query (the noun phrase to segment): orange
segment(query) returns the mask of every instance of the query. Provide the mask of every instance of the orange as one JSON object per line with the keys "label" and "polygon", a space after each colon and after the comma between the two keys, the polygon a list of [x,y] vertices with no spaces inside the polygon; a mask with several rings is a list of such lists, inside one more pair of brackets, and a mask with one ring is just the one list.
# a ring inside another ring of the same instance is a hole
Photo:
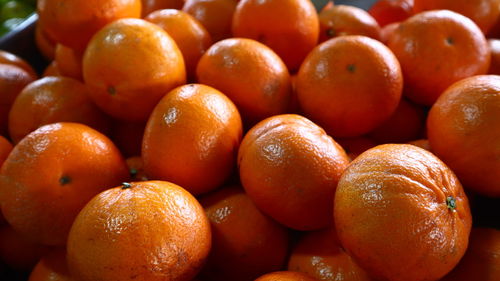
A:
{"label": "orange", "polygon": [[25,86],[36,80],[36,76],[34,76],[28,72],[21,68],[17,66],[8,64],[0,64],[0,134],[6,136],[8,127],[8,117],[9,111],[13,103],[17,96]]}
{"label": "orange", "polygon": [[163,28],[174,40],[182,53],[186,67],[186,69],[189,80],[193,81],[195,77],[196,67],[200,58],[212,44],[212,41],[210,35],[200,22],[190,15],[181,11],[173,9],[166,9],[164,10],[159,10],[148,15],[145,19]]}
{"label": "orange", "polygon": [[310,276],[306,274],[298,272],[288,271],[277,271],[279,272],[274,272],[266,274],[256,279],[255,281],[315,281],[318,279],[313,278]]}
{"label": "orange", "polygon": [[15,231],[9,226],[2,226],[0,229],[0,260],[6,263],[10,267],[19,270],[30,270],[46,252],[48,248],[39,244],[31,242]]}
{"label": "orange", "polygon": [[233,38],[220,41],[211,46],[209,50],[200,59],[197,69],[197,76],[199,82],[213,87],[223,92],[234,102],[240,111],[246,125],[252,125],[265,118],[282,113],[287,109],[291,93],[291,87],[290,76],[284,63],[270,48],[254,40],[239,38]]}
{"label": "orange", "polygon": [[155,11],[163,9],[174,9],[181,10],[185,2],[185,0],[142,0],[142,16],[143,18]]}
{"label": "orange", "polygon": [[0,64],[8,64],[17,66],[23,69],[27,72],[33,77],[37,78],[37,75],[32,66],[23,59],[22,58],[15,55],[6,51],[0,50]]}
{"label": "orange", "polygon": [[389,24],[381,28],[380,37],[380,41],[385,44],[387,45],[389,39],[398,27],[400,23],[401,22],[395,22],[390,24]]}
{"label": "orange", "polygon": [[64,77],[47,77],[38,80],[25,87],[17,97],[12,105],[9,114],[9,134],[14,143],[18,143],[22,138],[43,125],[59,122],[75,122],[87,125],[103,133],[109,132],[110,122],[109,118],[94,105],[88,96],[88,91],[84,84],[75,79]]}
{"label": "orange", "polygon": [[346,35],[363,35],[378,40],[380,37],[380,27],[374,18],[364,10],[353,6],[343,5],[334,5],[329,8],[324,9],[319,13],[320,29],[320,35],[319,42],[323,42],[334,37]]}
{"label": "orange", "polygon": [[70,273],[81,281],[110,280],[132,280],[143,281],[172,280],[191,280],[197,273],[203,264],[209,252],[211,244],[210,224],[200,204],[190,193],[175,184],[159,181],[150,181],[146,182],[125,183],[121,186],[104,191],[92,199],[83,209],[75,220],[68,238],[67,251],[67,259]]}
{"label": "orange", "polygon": [[353,160],[362,153],[371,148],[375,147],[377,144],[375,141],[365,136],[359,136],[361,137],[345,138],[341,138],[337,139],[337,141],[345,150],[352,162],[352,160]]}
{"label": "orange", "polygon": [[233,36],[254,39],[268,46],[277,53],[292,72],[296,71],[306,56],[317,44],[319,35],[319,21],[317,13],[311,1],[307,0],[241,0],[238,4],[233,19],[232,28]]}
{"label": "orange", "polygon": [[305,273],[320,280],[331,281],[343,280],[350,281],[368,281],[372,279],[368,277],[366,272],[355,263],[349,254],[347,254],[340,244],[334,228],[315,232],[306,233],[298,242],[295,246],[291,254],[288,264],[288,270]]}
{"label": "orange", "polygon": [[403,85],[403,79],[400,66],[396,58],[391,51],[380,42],[364,36],[342,36],[320,44],[306,58],[299,71],[296,84],[299,103],[305,115],[320,125],[331,135],[339,137],[354,137],[370,132],[391,116],[396,109],[401,97]]}
{"label": "orange", "polygon": [[172,89],[185,83],[186,77],[184,62],[182,55],[173,39],[160,27],[146,21],[137,19],[122,19],[107,25],[94,36],[85,52],[83,60],[83,69],[84,81],[88,88],[91,99],[105,112],[116,118],[132,121],[146,121],[154,107],[165,94]]}
{"label": "orange", "polygon": [[53,76],[62,76],[59,68],[56,62],[57,61],[52,61],[45,69],[42,75],[42,77]]}
{"label": "orange", "polygon": [[240,143],[242,132],[242,125],[240,116],[234,104],[222,93],[211,87],[199,84],[189,84],[175,89],[168,93],[158,104],[151,115],[146,127],[142,147],[142,156],[144,163],[144,169],[149,178],[165,180],[181,185],[193,194],[205,193],[218,187],[229,177],[236,162],[236,154]]}
{"label": "orange", "polygon": [[133,181],[144,181],[148,180],[148,179],[144,171],[142,158],[138,156],[134,156],[136,157],[130,157],[126,159],[126,162],[129,170],[130,178]]}
{"label": "orange", "polygon": [[241,188],[233,186],[221,189],[200,199],[200,203],[204,207],[211,224],[212,232],[212,249],[204,269],[201,275],[206,280],[230,280],[251,281],[263,274],[281,269],[287,256],[288,244],[288,234],[285,228],[260,212],[251,200]]}
{"label": "orange", "polygon": [[405,95],[416,103],[427,105],[432,105],[446,88],[457,81],[473,75],[487,73],[490,61],[490,52],[486,40],[478,27],[469,19],[459,14],[445,10],[437,10],[418,14],[401,23],[389,39],[388,46],[394,53],[401,64],[404,76],[405,90]]}
{"label": "orange", "polygon": [[458,180],[452,171],[432,153],[412,145],[402,144],[388,144],[375,147],[358,156],[349,166],[340,179],[334,201],[334,221],[341,244],[354,258],[358,264],[376,279],[397,281],[438,280],[451,270],[459,261],[467,249],[469,233],[471,228],[471,217],[468,200]]}
{"label": "orange", "polygon": [[500,40],[498,39],[488,39],[488,44],[491,51],[491,61],[490,66],[487,74],[491,74],[500,75]]}
{"label": "orange", "polygon": [[120,150],[125,157],[140,156],[141,152],[142,143],[146,122],[130,122],[118,120],[114,120],[112,127],[111,138],[115,144]]}
{"label": "orange", "polygon": [[46,60],[51,61],[55,59],[55,50],[57,43],[56,41],[51,38],[50,37],[40,24],[40,20],[39,22],[38,20],[35,29],[35,35],[34,37],[35,43],[38,49],[42,55]]}
{"label": "orange", "polygon": [[413,15],[414,0],[378,0],[372,5],[368,11],[369,14],[373,16],[382,27],[392,23],[406,20],[409,17]]}
{"label": "orange", "polygon": [[300,115],[287,114],[274,116],[262,121],[252,128],[245,136],[240,147],[238,155],[238,163],[241,182],[248,195],[260,210],[282,224],[297,230],[312,230],[324,228],[331,224],[333,198],[339,178],[349,162],[348,158],[343,149],[317,125]]}
{"label": "orange", "polygon": [[420,139],[416,140],[408,142],[408,144],[411,144],[426,150],[431,151],[431,148],[428,140],[426,139]]}
{"label": "orange", "polygon": [[3,215],[12,227],[19,233],[32,241],[48,245],[64,245],[73,220],[84,205],[96,194],[128,178],[126,165],[118,150],[109,139],[100,133],[84,125],[75,123],[56,123],[43,126],[31,133],[16,145],[5,161],[0,171],[0,201]]}
{"label": "orange", "polygon": [[500,279],[500,230],[489,228],[473,228],[470,237],[469,246],[464,256],[458,265],[446,276],[441,281],[464,281],[471,280],[492,281]]}
{"label": "orange", "polygon": [[464,186],[484,195],[496,197],[500,197],[500,182],[498,178],[500,167],[500,77],[493,75],[486,75],[472,77],[459,81],[448,88],[442,95],[431,109],[427,121],[427,134],[432,151],[455,172]]}
{"label": "orange", "polygon": [[485,34],[492,28],[500,14],[500,2],[497,0],[414,0],[414,12],[417,13],[424,11],[442,9],[450,10],[461,14],[473,20]]}
{"label": "orange", "polygon": [[83,53],[79,52],[60,44],[57,44],[55,52],[55,61],[57,64],[59,71],[62,76],[65,76],[80,80],[82,80],[82,61]]}
{"label": "orange", "polygon": [[12,144],[4,137],[2,136],[0,136],[0,168],[1,166],[12,150],[13,148]]}
{"label": "orange", "polygon": [[39,0],[37,3],[37,13],[39,17],[39,24],[43,26],[43,30],[52,38],[59,43],[82,52],[93,35],[104,26],[109,23],[121,18],[138,18],[141,14],[141,0],[79,0],[65,1],[63,5],[60,0]]}
{"label": "orange", "polygon": [[33,269],[29,277],[28,281],[72,281],[73,279],[70,275],[67,267],[66,260],[66,253],[65,249],[56,249],[43,256]]}
{"label": "orange", "polygon": [[231,25],[233,20],[233,16],[238,2],[237,0],[186,0],[182,10],[197,19],[206,29],[209,33],[213,41],[214,42],[231,37]]}

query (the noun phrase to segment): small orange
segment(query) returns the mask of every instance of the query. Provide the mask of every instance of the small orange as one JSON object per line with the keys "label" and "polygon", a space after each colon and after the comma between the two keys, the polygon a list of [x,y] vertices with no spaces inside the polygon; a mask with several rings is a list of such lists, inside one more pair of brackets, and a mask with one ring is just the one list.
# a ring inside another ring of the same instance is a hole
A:
{"label": "small orange", "polygon": [[57,43],[48,35],[46,31],[45,32],[40,24],[40,20],[39,22],[38,20],[35,29],[35,43],[38,49],[42,55],[46,60],[51,61],[55,59],[55,50]]}
{"label": "small orange", "polygon": [[279,272],[274,272],[266,274],[254,280],[257,281],[316,281],[318,280],[304,273],[289,271],[277,271]]}
{"label": "small orange", "polygon": [[283,60],[291,72],[296,71],[306,56],[317,44],[319,35],[319,22],[318,15],[311,1],[307,0],[240,0],[233,17],[232,30],[234,37],[242,37],[257,40],[273,49]]}
{"label": "small orange", "polygon": [[488,39],[488,44],[491,51],[491,61],[490,66],[487,74],[491,74],[500,75],[500,40],[498,39]]}
{"label": "small orange", "polygon": [[413,15],[414,0],[378,0],[372,5],[368,11],[369,14],[373,16],[382,27],[392,23],[406,20],[409,17]]}
{"label": "small orange", "polygon": [[83,53],[79,52],[60,44],[57,44],[55,52],[55,60],[57,64],[59,71],[62,76],[70,77],[75,79],[82,80],[82,61]]}
{"label": "small orange", "polygon": [[288,114],[274,116],[262,121],[252,128],[245,136],[240,147],[238,155],[238,163],[241,182],[248,195],[260,210],[282,224],[297,230],[312,230],[324,228],[331,224],[333,198],[338,180],[350,161],[343,149],[321,128],[307,119],[298,115]]}
{"label": "small orange", "polygon": [[81,281],[112,280],[158,281],[162,280],[191,280],[201,268],[210,250],[211,244],[210,224],[200,204],[190,193],[175,184],[159,181],[149,181],[145,182],[125,183],[121,186],[110,189],[95,196],[83,209],[75,220],[68,238],[67,249],[67,260],[70,273]]}
{"label": "small orange", "polygon": [[45,69],[43,72],[42,77],[53,76],[62,76],[58,66],[56,62],[57,61],[52,61]]}
{"label": "small orange", "polygon": [[114,120],[112,126],[111,139],[120,150],[125,157],[141,156],[142,142],[146,124],[146,122],[130,122],[119,120]]}
{"label": "small orange", "polygon": [[0,229],[0,260],[6,263],[9,267],[20,270],[30,270],[47,251],[47,247],[33,242],[27,239],[15,231],[9,226],[2,226]]}
{"label": "small orange", "polygon": [[72,281],[73,279],[70,275],[67,267],[66,258],[66,249],[55,249],[43,256],[33,269],[29,277],[28,281]]}
{"label": "small orange", "polygon": [[155,11],[163,9],[174,9],[181,10],[185,2],[185,0],[142,0],[142,16],[143,18]]}
{"label": "small orange", "polygon": [[242,122],[236,107],[226,96],[214,88],[199,84],[189,84],[175,89],[168,93],[158,104],[151,115],[146,127],[142,147],[142,156],[146,173],[150,179],[156,179],[167,180],[182,186],[192,193],[197,194],[205,193],[218,187],[229,177],[236,163],[236,156],[242,134]]}
{"label": "small orange", "polygon": [[6,51],[0,50],[0,64],[8,64],[17,66],[23,69],[28,72],[31,76],[36,78],[38,76],[32,67],[32,66],[23,59],[22,58],[15,55]]}
{"label": "small orange", "polygon": [[116,118],[132,121],[146,121],[154,107],[162,97],[172,89],[185,83],[186,77],[184,62],[182,55],[173,39],[160,27],[146,21],[137,19],[120,19],[106,26],[97,33],[89,43],[83,58],[83,74],[85,83],[89,90],[89,94],[93,101],[105,112]]}
{"label": "small orange", "polygon": [[130,157],[126,159],[126,161],[129,171],[130,179],[133,181],[147,181],[148,179],[144,171],[142,158],[138,156],[134,156],[136,157]]}

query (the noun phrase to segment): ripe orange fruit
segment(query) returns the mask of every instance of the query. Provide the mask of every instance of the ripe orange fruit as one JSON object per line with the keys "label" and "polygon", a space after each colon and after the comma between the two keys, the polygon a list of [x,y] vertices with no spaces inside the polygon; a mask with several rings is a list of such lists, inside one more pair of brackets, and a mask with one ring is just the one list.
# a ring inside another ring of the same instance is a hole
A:
{"label": "ripe orange fruit", "polygon": [[395,22],[390,24],[389,24],[381,28],[380,37],[380,41],[386,45],[388,44],[389,39],[398,27],[400,23],[401,22]]}
{"label": "ripe orange fruit", "polygon": [[432,151],[455,172],[464,186],[482,194],[495,197],[500,196],[500,182],[498,178],[500,167],[500,77],[495,75],[485,75],[472,77],[459,81],[448,88],[442,95],[431,109],[427,121],[427,134]]}
{"label": "ripe orange fruit", "polygon": [[84,125],[75,123],[57,123],[43,126],[31,133],[16,145],[5,161],[0,171],[0,201],[3,214],[11,226],[22,235],[34,242],[50,245],[64,245],[73,220],[81,209],[95,194],[128,178],[126,165],[118,150],[109,139],[100,133]]}
{"label": "ripe orange fruit", "polygon": [[52,61],[45,69],[43,72],[42,77],[53,76],[62,76],[58,66],[56,62],[54,61]]}
{"label": "ripe orange fruit", "polygon": [[277,53],[292,72],[296,71],[306,56],[317,44],[319,35],[319,21],[317,13],[311,1],[309,0],[241,0],[238,4],[233,19],[232,28],[233,36],[254,39],[268,46]]}
{"label": "ripe orange fruit", "polygon": [[148,15],[145,19],[163,28],[174,40],[179,48],[183,56],[188,77],[192,81],[195,77],[196,67],[200,58],[212,44],[212,41],[210,35],[200,22],[190,15],[181,11],[173,9],[167,9],[163,10],[159,10]]}
{"label": "ripe orange fruit", "polygon": [[46,252],[48,248],[45,246],[30,241],[15,231],[9,226],[2,226],[0,229],[0,260],[7,264],[10,267],[19,270],[30,270]]}
{"label": "ripe orange fruit", "polygon": [[471,232],[468,249],[461,261],[452,271],[441,280],[444,281],[465,281],[470,280],[493,281],[500,279],[500,230],[489,228],[473,228]]}
{"label": "ripe orange fruit", "polygon": [[39,17],[39,21],[48,35],[58,42],[76,50],[83,51],[93,35],[104,26],[109,23],[121,18],[138,18],[141,14],[141,0],[79,0],[65,1],[63,5],[60,0],[39,0],[37,3],[37,13]]}
{"label": "ripe orange fruit", "polygon": [[388,144],[375,147],[358,156],[349,166],[340,179],[334,201],[334,219],[339,239],[344,247],[355,259],[357,263],[375,278],[386,280],[404,280],[409,281],[438,280],[451,270],[458,262],[466,251],[471,225],[471,217],[468,200],[458,180],[452,171],[432,153],[412,145],[400,144]]}
{"label": "ripe orange fruit", "polygon": [[401,64],[404,76],[405,90],[405,95],[415,102],[426,105],[432,105],[446,88],[457,81],[473,75],[487,73],[490,61],[490,52],[486,40],[478,27],[469,19],[454,12],[442,10],[420,13],[402,22],[389,39],[388,46],[394,53]]}
{"label": "ripe orange fruit", "polygon": [[413,15],[414,0],[377,0],[371,7],[368,11],[369,14],[374,17],[379,24],[383,27],[389,24],[406,20],[409,17]]}
{"label": "ripe orange fruit", "polygon": [[320,31],[320,35],[319,42],[323,42],[334,37],[346,35],[363,35],[377,40],[380,39],[380,27],[374,18],[364,10],[353,6],[343,5],[334,5],[330,8],[324,9],[319,13]]}
{"label": "ripe orange fruit", "polygon": [[214,42],[231,37],[231,25],[233,20],[233,16],[238,2],[237,0],[186,0],[182,10],[197,19],[206,29],[209,33],[213,41]]}
{"label": "ripe orange fruit", "polygon": [[126,161],[129,171],[130,179],[133,181],[147,181],[148,179],[144,171],[142,158],[138,156],[134,156],[136,157],[130,157],[126,159]]}
{"label": "ripe orange fruit", "polygon": [[23,69],[27,72],[33,77],[37,78],[37,75],[33,68],[24,59],[6,51],[0,50],[0,64],[8,64],[17,66]]}
{"label": "ripe orange fruit", "polygon": [[1,166],[12,150],[13,148],[12,144],[4,137],[2,136],[0,136],[0,168]]}
{"label": "ripe orange fruit", "polygon": [[403,82],[401,69],[396,58],[388,48],[378,41],[362,36],[342,36],[323,43],[314,49],[306,58],[299,71],[296,84],[299,103],[305,115],[320,125],[331,135],[341,137],[353,137],[362,135],[374,129],[391,116],[396,109],[401,97]]}
{"label": "ripe orange fruit", "polygon": [[408,142],[408,144],[411,144],[426,150],[432,152],[431,149],[429,142],[427,139],[420,139],[416,140]]}
{"label": "ripe orange fruit", "polygon": [[150,181],[146,182],[125,183],[121,186],[104,191],[92,199],[83,209],[75,220],[68,238],[67,251],[67,259],[70,273],[81,281],[110,280],[135,280],[139,281],[174,280],[191,280],[197,273],[203,264],[209,252],[211,244],[210,224],[200,204],[190,193],[175,184],[159,181]]}
{"label": "ripe orange fruit", "polygon": [[93,101],[105,112],[116,118],[132,121],[146,121],[154,107],[162,97],[172,89],[185,83],[186,76],[184,62],[180,51],[174,41],[161,27],[145,21],[137,19],[123,19],[114,22],[101,29],[93,38],[85,52],[83,60],[83,73],[85,82],[89,90],[89,94]]}
{"label": "ripe orange fruit", "polygon": [[284,113],[288,106],[291,93],[291,85],[290,76],[284,63],[270,48],[254,40],[239,38],[233,38],[220,41],[211,46],[209,50],[200,59],[197,69],[197,76],[199,82],[213,87],[223,92],[234,102],[240,111],[246,125],[252,125],[270,116]]}
{"label": "ripe orange fruit", "polygon": [[194,194],[205,193],[221,185],[230,175],[235,165],[237,150],[242,136],[242,125],[240,116],[234,104],[224,95],[216,89],[200,84],[189,84],[175,89],[168,93],[158,104],[151,115],[146,127],[143,140],[142,153],[146,174],[152,179],[158,179],[170,181],[182,186]]}
{"label": "ripe orange fruit", "polygon": [[118,120],[114,120],[112,127],[111,138],[115,144],[120,150],[125,157],[140,156],[141,154],[142,142],[146,124],[146,122],[131,122]]}
{"label": "ripe orange fruit", "polygon": [[55,50],[57,43],[56,41],[51,38],[50,37],[40,24],[40,20],[39,22],[38,20],[35,29],[35,33],[34,37],[35,43],[38,49],[42,55],[46,60],[51,61],[55,59]]}
{"label": "ripe orange fruit", "polygon": [[274,272],[266,274],[256,279],[255,281],[315,281],[318,279],[313,278],[310,276],[304,273],[289,271],[277,271],[279,272]]}
{"label": "ripe orange fruit", "polygon": [[291,228],[299,230],[311,230],[324,228],[331,224],[333,198],[338,180],[349,162],[348,158],[343,149],[317,125],[300,115],[287,114],[274,116],[262,121],[252,128],[245,136],[240,147],[238,155],[238,162],[241,182],[248,195],[259,209],[277,221]]}
{"label": "ripe orange fruit", "polygon": [[491,61],[490,66],[487,74],[491,74],[500,75],[500,40],[498,39],[488,39],[488,44],[491,51]]}
{"label": "ripe orange fruit", "polygon": [[307,233],[298,241],[291,254],[288,264],[288,270],[305,273],[319,280],[332,281],[342,280],[367,281],[371,280],[365,271],[356,264],[349,254],[347,254],[340,244],[334,227],[329,229],[320,231]]}
{"label": "ripe orange fruit", "polygon": [[64,77],[47,77],[38,80],[25,87],[19,94],[12,105],[9,114],[9,134],[15,144],[30,133],[43,125],[59,122],[75,122],[87,125],[105,134],[109,130],[110,124],[109,118],[94,105],[88,96],[88,91],[84,84],[75,79]]}
{"label": "ripe orange fruit", "polygon": [[79,52],[60,44],[57,44],[55,52],[55,60],[57,64],[59,71],[62,76],[65,76],[80,80],[82,80],[82,61],[83,53]]}
{"label": "ripe orange fruit", "polygon": [[229,280],[252,281],[259,276],[268,272],[279,270],[285,262],[288,248],[288,234],[285,228],[260,212],[243,190],[237,187],[227,187],[199,199],[211,223],[212,233],[212,249],[204,269],[201,274],[205,280]]}
{"label": "ripe orange fruit", "polygon": [[500,2],[497,0],[414,0],[414,12],[419,13],[423,11],[442,9],[450,10],[461,14],[473,20],[484,33],[486,34],[495,23],[500,14]]}
{"label": "ripe orange fruit", "polygon": [[185,2],[185,0],[142,0],[142,16],[143,18],[155,11],[163,9],[174,9],[181,10]]}
{"label": "ripe orange fruit", "polygon": [[72,281],[73,279],[70,275],[67,267],[66,258],[66,253],[65,249],[56,249],[43,256],[33,269],[29,277],[28,281]]}

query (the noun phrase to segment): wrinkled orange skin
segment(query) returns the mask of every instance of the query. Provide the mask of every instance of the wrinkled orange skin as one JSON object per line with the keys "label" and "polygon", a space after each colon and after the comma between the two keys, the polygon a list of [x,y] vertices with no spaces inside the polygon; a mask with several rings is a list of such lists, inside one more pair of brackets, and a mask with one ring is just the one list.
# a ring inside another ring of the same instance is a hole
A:
{"label": "wrinkled orange skin", "polygon": [[238,187],[228,187],[214,192],[199,200],[204,208],[211,223],[212,233],[212,249],[204,269],[201,274],[205,280],[230,280],[251,281],[263,274],[281,269],[286,260],[288,247],[288,232],[285,228],[260,212],[248,196]]}
{"label": "wrinkled orange skin", "polygon": [[485,34],[492,28],[500,14],[500,0],[414,0],[414,12],[417,13],[424,11],[442,9],[450,10],[461,14],[473,20]]}
{"label": "wrinkled orange skin", "polygon": [[231,28],[233,17],[238,1],[234,0],[186,0],[182,10],[197,19],[206,29],[209,33],[213,41],[214,42],[231,37],[232,37]]}
{"label": "wrinkled orange skin", "polygon": [[28,281],[73,281],[69,273],[66,262],[66,251],[63,247],[62,249],[56,249],[43,256],[33,269],[29,277]]}
{"label": "wrinkled orange skin", "polygon": [[64,245],[70,228],[76,215],[93,196],[109,187],[128,179],[127,167],[124,160],[115,146],[107,137],[85,125],[74,123],[55,123],[43,126],[31,133],[16,145],[2,166],[0,173],[0,201],[3,215],[12,227],[23,236],[35,242],[50,245]]}
{"label": "wrinkled orange skin", "polygon": [[47,251],[48,247],[30,241],[15,231],[9,226],[2,226],[0,229],[0,260],[6,263],[10,267],[19,270],[30,270]]}
{"label": "wrinkled orange skin", "polygon": [[185,2],[185,0],[142,0],[142,16],[143,18],[155,11],[163,9],[174,9],[181,10]]}
{"label": "wrinkled orange skin", "polygon": [[260,210],[287,227],[299,230],[312,230],[324,228],[331,224],[333,196],[339,179],[349,160],[343,149],[321,128],[307,119],[298,115],[288,114],[274,116],[260,122],[247,133],[243,140],[238,153],[238,163],[241,183],[248,195]]}
{"label": "wrinkled orange skin", "polygon": [[88,91],[84,84],[75,79],[64,77],[46,77],[33,82],[23,89],[14,102],[9,113],[9,134],[14,143],[18,143],[22,138],[43,125],[59,122],[73,122],[85,124],[103,133],[108,133],[110,126],[110,119],[94,105],[88,96]]}
{"label": "wrinkled orange skin", "polygon": [[39,22],[38,20],[35,29],[35,43],[38,49],[42,55],[46,60],[51,61],[55,59],[55,50],[57,43],[57,42],[48,36],[46,31],[44,31],[40,24],[40,20]]}
{"label": "wrinkled orange skin", "polygon": [[129,171],[131,181],[147,181],[148,179],[144,171],[142,158],[138,156],[134,156],[136,157],[130,157],[126,159],[126,161]]}
{"label": "wrinkled orange skin", "polygon": [[318,279],[313,278],[310,276],[306,274],[298,272],[288,271],[277,271],[279,272],[274,272],[266,274],[256,279],[255,281],[315,281]]}
{"label": "wrinkled orange skin", "polygon": [[172,89],[185,83],[186,77],[184,62],[181,52],[171,37],[160,27],[146,21],[137,19],[123,19],[114,22],[99,31],[93,38],[85,52],[83,60],[83,70],[84,80],[89,90],[90,97],[103,111],[116,118],[131,121],[146,121],[154,107],[162,97]]}
{"label": "wrinkled orange skin", "polygon": [[1,166],[12,150],[13,149],[13,145],[5,138],[6,137],[0,136],[0,168]]}
{"label": "wrinkled orange skin", "polygon": [[81,80],[83,79],[82,74],[82,61],[83,53],[79,52],[60,44],[57,44],[55,52],[55,60],[57,64],[59,71],[62,76],[70,77],[76,79]]}
{"label": "wrinkled orange skin", "polygon": [[221,91],[231,99],[241,112],[245,125],[253,125],[265,118],[285,112],[289,103],[291,92],[291,85],[290,76],[284,63],[270,48],[254,40],[239,38],[233,38],[217,42],[201,57],[197,69],[197,76],[199,82],[213,87]]}
{"label": "wrinkled orange skin", "polygon": [[17,66],[23,69],[28,72],[31,76],[36,78],[37,76],[36,72],[34,70],[24,59],[6,51],[0,50],[0,64],[8,64]]}
{"label": "wrinkled orange skin", "polygon": [[315,47],[318,42],[319,34],[319,21],[317,13],[311,1],[307,0],[287,0],[283,1],[275,0],[241,0],[238,4],[233,18],[232,29],[233,36],[254,39],[266,45],[272,49],[280,56],[291,72],[295,72],[298,68],[308,53]]}
{"label": "wrinkled orange skin", "polygon": [[500,40],[498,39],[488,39],[488,43],[491,53],[491,61],[490,66],[487,74],[491,74],[500,75]]}
{"label": "wrinkled orange skin", "polygon": [[296,83],[299,103],[305,115],[323,127],[330,135],[338,137],[353,137],[362,135],[374,129],[389,117],[396,109],[401,97],[403,85],[403,79],[400,66],[396,58],[388,48],[378,41],[362,36],[341,36],[320,44],[306,58],[299,71]]}
{"label": "wrinkled orange skin", "polygon": [[446,90],[431,109],[427,121],[427,134],[432,151],[455,172],[464,186],[484,195],[495,197],[500,197],[500,182],[498,178],[500,167],[500,77],[492,75],[485,75],[465,79],[454,84]]}
{"label": "wrinkled orange skin", "polygon": [[58,66],[56,62],[54,61],[52,61],[45,69],[42,75],[42,77],[53,76],[62,76]]}
{"label": "wrinkled orange skin", "polygon": [[130,187],[121,186],[104,191],[92,199],[79,214],[72,227],[67,243],[67,259],[70,273],[81,281],[110,280],[135,280],[139,281],[190,280],[195,276],[203,264],[210,250],[211,244],[210,224],[200,204],[191,194],[179,186],[168,182],[155,181],[129,183]]}
{"label": "wrinkled orange skin", "polygon": [[236,162],[236,154],[242,137],[242,126],[241,119],[236,107],[227,97],[217,90],[211,87],[199,84],[189,84],[175,89],[170,92],[159,102],[147,123],[143,140],[142,153],[145,171],[149,178],[165,180],[181,185],[193,194],[201,194],[219,187],[230,175]]}
{"label": "wrinkled orange skin", "polygon": [[112,128],[111,138],[115,144],[120,150],[125,157],[140,156],[141,154],[142,143],[146,122],[130,122],[118,120],[114,120]]}
{"label": "wrinkled orange skin", "polygon": [[441,281],[466,281],[470,280],[493,281],[500,279],[500,231],[495,229],[487,228],[473,228],[470,237],[469,246],[464,256],[460,262],[449,274],[444,277]]}
{"label": "wrinkled orange skin", "polygon": [[37,12],[39,16],[39,21],[46,33],[56,41],[78,51],[84,51],[89,41],[95,33],[107,24],[121,18],[139,18],[141,14],[141,0],[75,0],[71,1],[49,0],[39,0],[37,3]]}
{"label": "wrinkled orange skin", "polygon": [[391,23],[403,21],[414,14],[413,10],[414,0],[379,0],[374,3],[368,11],[368,13],[374,17],[381,27],[383,27]]}
{"label": "wrinkled orange skin", "polygon": [[201,57],[212,44],[212,41],[210,35],[200,22],[190,15],[181,11],[173,9],[166,9],[151,13],[144,19],[161,27],[172,37],[179,48],[183,56],[189,81],[194,81],[197,63]]}
{"label": "wrinkled orange skin", "polygon": [[319,43],[323,42],[334,37],[346,35],[363,35],[378,40],[380,39],[380,27],[376,20],[372,16],[362,9],[353,6],[343,5],[335,5],[328,9],[324,9],[319,13],[320,29]]}
{"label": "wrinkled orange skin", "polygon": [[439,10],[420,13],[402,22],[389,39],[388,45],[400,62],[404,75],[405,95],[414,102],[428,106],[432,105],[446,88],[455,82],[467,77],[479,74],[486,74],[490,63],[490,52],[485,38],[477,26],[470,20],[465,17],[451,11]]}
{"label": "wrinkled orange skin", "polygon": [[408,142],[408,144],[411,144],[419,147],[428,151],[430,151],[432,152],[429,142],[427,139],[419,139],[417,140],[416,140]]}
{"label": "wrinkled orange skin", "polygon": [[[375,147],[358,156],[347,168],[339,182],[334,202],[334,219],[339,239],[344,247],[362,268],[366,270],[372,277],[383,280],[406,281],[421,280],[438,280],[451,270],[461,259],[467,248],[471,224],[471,216],[468,201],[460,183],[451,170],[432,153],[412,145],[402,144],[388,144]],[[447,201],[451,199],[455,200],[455,207]]]}

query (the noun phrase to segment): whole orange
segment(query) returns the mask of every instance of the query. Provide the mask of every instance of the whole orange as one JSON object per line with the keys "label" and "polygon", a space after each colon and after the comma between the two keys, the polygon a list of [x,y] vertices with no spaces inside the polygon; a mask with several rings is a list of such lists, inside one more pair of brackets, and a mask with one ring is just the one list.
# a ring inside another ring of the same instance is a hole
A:
{"label": "whole orange", "polygon": [[414,14],[413,9],[414,4],[414,0],[378,0],[372,5],[368,11],[370,15],[372,15],[382,27],[392,23],[397,22],[403,21]]}

